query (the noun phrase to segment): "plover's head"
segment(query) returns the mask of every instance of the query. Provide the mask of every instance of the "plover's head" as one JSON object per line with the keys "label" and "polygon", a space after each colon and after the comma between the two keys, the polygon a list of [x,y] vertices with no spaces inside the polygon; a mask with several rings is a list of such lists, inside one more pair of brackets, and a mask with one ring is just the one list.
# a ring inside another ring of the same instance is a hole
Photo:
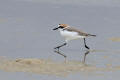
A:
{"label": "plover's head", "polygon": [[60,29],[64,29],[70,26],[66,24],[59,24],[58,27],[53,29],[54,30]]}

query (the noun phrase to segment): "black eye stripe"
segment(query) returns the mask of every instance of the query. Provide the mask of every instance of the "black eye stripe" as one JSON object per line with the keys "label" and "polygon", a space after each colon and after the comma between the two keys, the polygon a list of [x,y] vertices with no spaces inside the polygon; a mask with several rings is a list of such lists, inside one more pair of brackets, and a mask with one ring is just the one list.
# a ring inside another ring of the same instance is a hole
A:
{"label": "black eye stripe", "polygon": [[63,26],[59,26],[59,28],[65,28]]}

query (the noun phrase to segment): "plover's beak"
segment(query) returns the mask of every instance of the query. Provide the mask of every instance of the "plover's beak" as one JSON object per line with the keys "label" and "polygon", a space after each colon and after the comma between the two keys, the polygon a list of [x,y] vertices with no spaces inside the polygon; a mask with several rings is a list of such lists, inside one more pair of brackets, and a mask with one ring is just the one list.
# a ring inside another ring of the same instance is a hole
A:
{"label": "plover's beak", "polygon": [[59,27],[58,27],[56,28],[52,29],[55,30],[59,29]]}

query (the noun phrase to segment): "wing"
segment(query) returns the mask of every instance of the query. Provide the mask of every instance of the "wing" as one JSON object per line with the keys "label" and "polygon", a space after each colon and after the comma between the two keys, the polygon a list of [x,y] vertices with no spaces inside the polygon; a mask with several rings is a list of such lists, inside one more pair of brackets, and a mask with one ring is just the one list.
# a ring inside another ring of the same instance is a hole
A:
{"label": "wing", "polygon": [[66,28],[65,29],[65,30],[73,32],[78,32],[79,35],[84,36],[88,36],[90,35],[80,30],[70,27]]}

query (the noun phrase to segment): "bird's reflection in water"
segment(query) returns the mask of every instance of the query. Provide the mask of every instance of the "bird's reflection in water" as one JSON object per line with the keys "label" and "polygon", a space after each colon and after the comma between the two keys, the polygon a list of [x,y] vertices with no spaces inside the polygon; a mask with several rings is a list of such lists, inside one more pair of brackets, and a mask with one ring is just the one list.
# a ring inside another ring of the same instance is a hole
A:
{"label": "bird's reflection in water", "polygon": [[84,54],[83,64],[84,62],[85,64],[86,58],[86,57],[90,52],[88,49]]}
{"label": "bird's reflection in water", "polygon": [[55,50],[54,52],[64,57],[65,59],[65,63],[66,61],[67,56],[59,51],[60,50]]}
{"label": "bird's reflection in water", "polygon": [[[65,63],[66,61],[67,56],[59,51],[60,50],[55,50],[54,52],[64,57],[65,59]],[[84,65],[86,61],[86,57],[90,52],[90,50],[88,50],[84,53],[84,57],[83,61]]]}

